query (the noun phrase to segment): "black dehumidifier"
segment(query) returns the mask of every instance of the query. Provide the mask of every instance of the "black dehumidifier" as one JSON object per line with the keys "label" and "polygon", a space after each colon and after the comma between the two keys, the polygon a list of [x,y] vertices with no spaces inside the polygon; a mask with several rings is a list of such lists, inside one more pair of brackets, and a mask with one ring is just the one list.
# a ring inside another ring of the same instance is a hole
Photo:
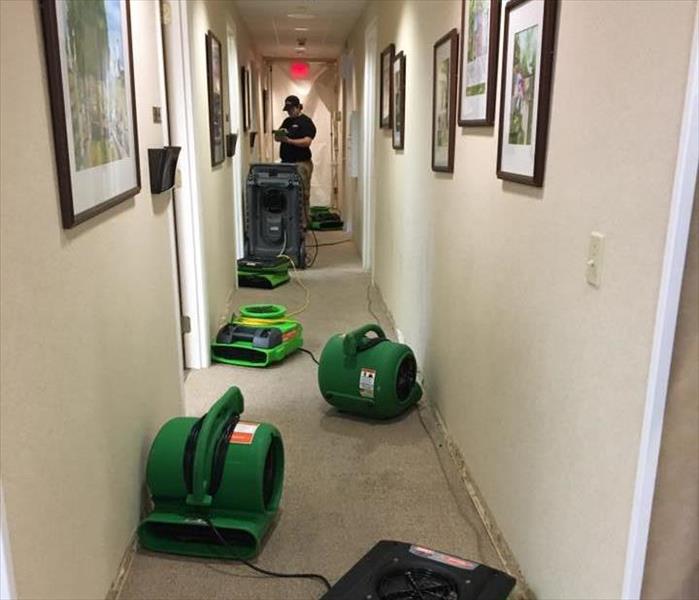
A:
{"label": "black dehumidifier", "polygon": [[383,541],[378,543],[320,599],[323,600],[505,600],[516,584],[516,580],[505,573],[487,566],[417,545],[395,541]]}
{"label": "black dehumidifier", "polygon": [[268,260],[288,256],[294,263],[297,268],[306,268],[306,251],[303,227],[303,182],[295,164],[283,163],[251,164],[247,179],[245,205],[245,259]]}

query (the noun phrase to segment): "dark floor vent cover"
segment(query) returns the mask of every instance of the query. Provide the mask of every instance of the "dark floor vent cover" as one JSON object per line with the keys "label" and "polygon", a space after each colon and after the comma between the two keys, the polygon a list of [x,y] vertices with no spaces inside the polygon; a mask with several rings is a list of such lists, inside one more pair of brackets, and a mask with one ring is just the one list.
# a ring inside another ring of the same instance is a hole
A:
{"label": "dark floor vent cover", "polygon": [[401,542],[384,540],[378,543],[346,574],[345,574],[321,600],[355,600],[368,598],[382,600],[505,600],[516,583],[515,579],[500,571],[487,566],[423,547]]}

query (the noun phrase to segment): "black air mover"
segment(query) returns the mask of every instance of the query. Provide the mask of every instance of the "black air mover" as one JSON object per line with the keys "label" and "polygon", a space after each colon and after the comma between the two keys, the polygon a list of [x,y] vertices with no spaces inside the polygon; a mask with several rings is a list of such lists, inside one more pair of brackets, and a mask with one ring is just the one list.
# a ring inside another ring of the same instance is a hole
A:
{"label": "black air mover", "polygon": [[320,600],[505,600],[516,584],[516,580],[503,572],[478,563],[420,546],[394,541],[380,541],[346,574]]}

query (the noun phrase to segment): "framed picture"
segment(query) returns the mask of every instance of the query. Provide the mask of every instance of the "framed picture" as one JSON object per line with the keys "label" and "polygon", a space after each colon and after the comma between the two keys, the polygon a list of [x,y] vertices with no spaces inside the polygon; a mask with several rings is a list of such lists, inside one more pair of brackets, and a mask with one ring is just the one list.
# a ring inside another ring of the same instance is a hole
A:
{"label": "framed picture", "polygon": [[209,118],[211,161],[212,166],[218,165],[225,160],[224,130],[222,68],[221,43],[210,29],[206,35],[207,76],[208,84]]}
{"label": "framed picture", "polygon": [[141,188],[129,5],[128,1],[66,2],[44,0],[41,5],[55,152],[63,227],[68,229],[139,193]]}
{"label": "framed picture", "polygon": [[460,75],[459,112],[458,121],[460,126],[481,126],[494,124],[497,78],[500,13],[500,0],[462,0]]}
{"label": "framed picture", "polygon": [[394,44],[390,44],[382,52],[380,56],[380,119],[379,128],[391,128],[393,116],[392,107],[393,90],[392,71],[392,66],[395,55],[395,48]]}
{"label": "framed picture", "polygon": [[267,133],[268,129],[268,122],[267,124],[268,116],[268,101],[269,103],[268,90],[263,88],[262,93],[262,110],[263,114],[262,115],[263,133]]}
{"label": "framed picture", "polygon": [[249,79],[247,68],[244,66],[241,67],[240,80],[241,100],[241,104],[243,116],[243,126],[244,132],[248,130],[250,126],[249,89],[248,91]]}
{"label": "framed picture", "polygon": [[454,152],[454,139],[456,114],[457,69],[458,51],[458,34],[456,28],[452,30],[434,44],[433,65],[433,108],[432,131],[432,171],[453,172]]}
{"label": "framed picture", "polygon": [[392,134],[392,147],[395,149],[403,149],[405,138],[405,92],[406,70],[406,59],[404,53],[401,52],[394,57],[392,65],[392,111],[393,115]]}
{"label": "framed picture", "polygon": [[253,93],[252,80],[251,68],[247,67],[245,71],[246,75],[246,100],[245,98],[246,105],[247,125],[248,129],[255,129],[255,122],[253,110],[253,104],[252,97]]}
{"label": "framed picture", "polygon": [[501,94],[497,167],[497,174],[499,178],[540,187],[543,183],[545,162],[550,103],[558,0],[512,0],[505,6],[505,18]]}
{"label": "framed picture", "polygon": [[251,131],[259,132],[259,97],[260,93],[258,87],[259,81],[256,67],[252,66],[247,68],[247,75],[248,79],[247,84],[247,99],[249,119],[249,127]]}

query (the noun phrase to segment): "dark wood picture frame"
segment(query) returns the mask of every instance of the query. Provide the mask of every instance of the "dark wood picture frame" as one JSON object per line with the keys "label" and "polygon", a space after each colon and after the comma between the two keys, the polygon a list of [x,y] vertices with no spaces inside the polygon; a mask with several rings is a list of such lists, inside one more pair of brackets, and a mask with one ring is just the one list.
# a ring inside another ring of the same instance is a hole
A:
{"label": "dark wood picture frame", "polygon": [[[458,32],[455,27],[438,40],[433,47],[433,94],[432,117],[432,171],[453,173],[454,159],[456,113],[458,61]],[[440,47],[446,44],[450,45],[449,55],[450,59],[448,78],[449,89],[447,98],[448,102],[447,129],[448,140],[447,147],[447,164],[437,164],[435,153],[435,143],[437,134],[438,120],[437,102],[438,72],[437,58]]]}
{"label": "dark wood picture frame", "polygon": [[243,130],[248,131],[250,124],[250,118],[248,102],[248,81],[247,70],[245,66],[240,67],[240,81],[241,101],[241,105],[243,120]]}
{"label": "dark wood picture frame", "polygon": [[[405,141],[405,111],[406,97],[405,93],[406,83],[406,59],[405,54],[401,51],[394,57],[391,68],[391,77],[393,90],[391,104],[393,113],[392,134],[392,145],[393,149],[400,150],[404,149]],[[398,64],[400,74],[399,87],[398,91],[395,90],[395,83],[394,79],[395,71],[394,65]],[[397,112],[394,105],[396,96],[398,94],[398,103],[399,109]],[[400,131],[400,140],[396,141],[396,133]]]}
{"label": "dark wood picture frame", "polygon": [[501,91],[497,161],[497,178],[538,187],[542,187],[544,178],[550,108],[558,6],[558,0],[544,0],[542,25],[540,65],[538,72],[540,78],[538,96],[534,101],[536,106],[536,130],[534,134],[534,153],[533,172],[531,176],[505,171],[502,166],[505,101],[510,88],[507,84],[507,78],[509,55],[508,41],[510,18],[513,10],[533,0],[510,0],[505,7],[505,14]]}
{"label": "dark wood picture frame", "polygon": [[267,133],[268,129],[268,116],[269,112],[268,108],[269,96],[267,88],[262,88],[262,127],[263,133]]}
{"label": "dark wood picture frame", "polygon": [[[224,113],[223,104],[223,66],[222,47],[220,41],[210,29],[205,35],[206,45],[207,77],[208,96],[210,143],[211,167],[222,163],[225,159]],[[218,73],[215,72],[214,57],[214,52],[218,52]],[[216,82],[218,86],[218,94],[215,88]]]}
{"label": "dark wood picture frame", "polygon": [[246,113],[248,122],[247,125],[248,130],[252,130],[257,131],[257,125],[255,117],[255,112],[253,96],[253,86],[252,67],[246,67]]}
{"label": "dark wood picture frame", "polygon": [[[392,42],[380,53],[380,69],[379,92],[379,128],[391,128],[393,121],[393,86],[392,67],[395,56],[395,46]],[[385,89],[386,77],[386,65],[388,69],[388,90]],[[384,106],[386,99],[388,99],[387,112],[384,111]]]}
{"label": "dark wood picture frame", "polygon": [[467,24],[466,13],[467,6],[475,0],[462,0],[461,33],[459,67],[458,124],[463,127],[478,126],[493,126],[495,118],[495,107],[497,91],[497,79],[501,0],[490,0],[489,34],[488,41],[488,67],[486,95],[486,113],[483,119],[467,119],[462,115],[463,99],[464,72],[465,58],[466,28]]}
{"label": "dark wood picture frame", "polygon": [[127,98],[131,105],[131,126],[133,130],[133,156],[135,185],[111,197],[103,199],[87,209],[76,212],[74,200],[74,184],[70,156],[68,127],[73,125],[68,124],[66,112],[66,92],[63,85],[63,67],[61,59],[56,0],[40,0],[40,4],[44,43],[55,154],[62,223],[63,229],[69,229],[137,195],[141,190],[141,179],[134,77],[130,4],[129,0],[123,0],[125,14],[129,69],[130,93]]}

